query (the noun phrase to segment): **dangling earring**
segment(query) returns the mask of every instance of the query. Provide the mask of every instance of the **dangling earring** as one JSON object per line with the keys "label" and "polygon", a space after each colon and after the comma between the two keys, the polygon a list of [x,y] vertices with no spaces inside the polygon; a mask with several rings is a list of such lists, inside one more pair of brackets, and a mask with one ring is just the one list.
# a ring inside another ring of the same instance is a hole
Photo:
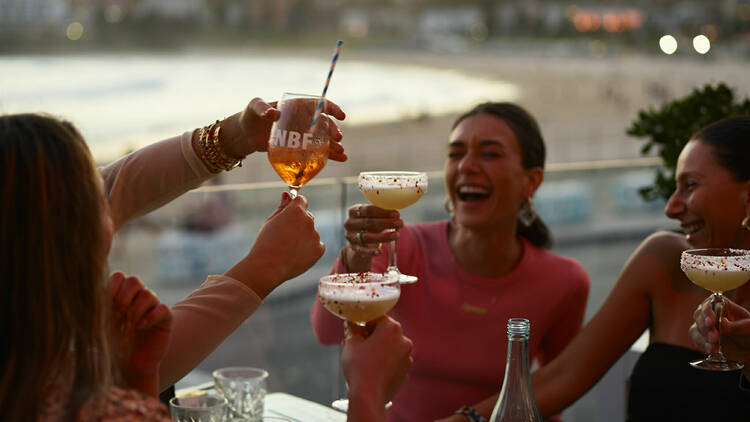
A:
{"label": "dangling earring", "polygon": [[537,213],[535,211],[532,206],[532,202],[531,197],[528,197],[525,202],[521,207],[518,213],[518,219],[523,225],[527,227],[531,226],[537,217]]}
{"label": "dangling earring", "polygon": [[750,216],[747,216],[742,220],[741,225],[741,226],[744,230],[749,231],[750,231]]}
{"label": "dangling earring", "polygon": [[454,212],[453,205],[449,197],[446,197],[444,204],[444,207],[445,209],[448,213],[451,218],[454,218]]}

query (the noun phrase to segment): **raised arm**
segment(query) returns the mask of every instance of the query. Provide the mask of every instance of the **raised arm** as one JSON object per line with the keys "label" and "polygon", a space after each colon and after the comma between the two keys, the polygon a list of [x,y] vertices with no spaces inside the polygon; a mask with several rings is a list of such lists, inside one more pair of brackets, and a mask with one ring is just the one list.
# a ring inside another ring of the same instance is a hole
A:
{"label": "raised arm", "polygon": [[385,422],[386,403],[391,400],[406,382],[413,360],[411,356],[412,342],[404,336],[400,324],[388,316],[384,316],[363,328],[347,321],[347,334],[342,353],[342,368],[349,387],[349,404],[347,422]]}
{"label": "raised arm", "polygon": [[[116,230],[129,221],[160,207],[186,192],[199,186],[220,170],[211,167],[199,153],[199,130],[196,129],[179,136],[162,141],[140,149],[101,169],[106,194],[109,200],[112,217]],[[253,152],[266,150],[272,124],[280,115],[274,103],[267,103],[256,97],[241,111],[219,122],[218,136],[221,150],[229,157],[240,160]],[[341,144],[342,136],[336,124],[330,124],[334,142],[330,145],[329,158],[336,161],[345,161],[347,157]],[[335,103],[327,102],[325,112],[340,120],[345,118],[345,114]]]}
{"label": "raised arm", "polygon": [[160,369],[160,387],[164,389],[180,379],[197,365],[246,319],[255,311],[265,297],[280,284],[304,272],[318,260],[325,250],[314,227],[312,215],[307,211],[307,200],[301,195],[292,200],[285,191],[279,207],[264,223],[250,252],[222,276],[210,276],[204,284],[190,295],[172,307],[174,317],[171,340]]}

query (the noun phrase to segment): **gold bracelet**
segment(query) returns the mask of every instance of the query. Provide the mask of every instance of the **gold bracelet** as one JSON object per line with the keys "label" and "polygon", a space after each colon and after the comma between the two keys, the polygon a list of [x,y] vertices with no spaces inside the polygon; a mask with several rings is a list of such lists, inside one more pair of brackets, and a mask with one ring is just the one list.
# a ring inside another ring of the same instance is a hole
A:
{"label": "gold bracelet", "polygon": [[208,147],[206,144],[207,132],[207,128],[205,127],[200,129],[199,133],[198,142],[198,153],[199,157],[208,168],[211,173],[217,173],[221,171],[221,168],[215,163],[211,161],[207,155]]}
{"label": "gold bracelet", "polygon": [[224,168],[228,171],[236,167],[242,167],[242,159],[232,157],[225,153],[221,146],[220,139],[220,134],[221,126],[218,125],[218,120],[216,123],[216,129],[213,135],[213,143],[216,150],[221,161],[225,166]]}
{"label": "gold bracelet", "polygon": [[213,173],[217,173],[223,170],[228,171],[236,167],[241,165],[242,160],[228,156],[222,149],[219,141],[220,137],[220,128],[218,119],[216,122],[201,129],[199,139],[199,145],[201,152],[200,157]]}

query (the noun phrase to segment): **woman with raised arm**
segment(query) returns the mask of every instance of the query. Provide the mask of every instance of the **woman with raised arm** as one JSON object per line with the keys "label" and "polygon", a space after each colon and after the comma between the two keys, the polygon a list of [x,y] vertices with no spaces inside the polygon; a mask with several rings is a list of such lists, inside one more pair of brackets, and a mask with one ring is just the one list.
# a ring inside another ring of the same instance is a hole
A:
{"label": "woman with raised arm", "polygon": [[[265,148],[271,124],[278,116],[278,110],[256,98],[245,110],[219,123],[141,149],[98,172],[79,132],[71,124],[51,117],[32,114],[0,116],[0,197],[6,206],[0,213],[0,281],[1,290],[0,349],[0,419],[7,420],[75,418],[79,414],[83,420],[120,416],[134,420],[146,420],[145,413],[160,421],[163,415],[150,395],[184,376],[258,307],[264,297],[282,282],[297,275],[313,265],[324,251],[303,197],[292,199],[284,193],[280,207],[264,224],[250,253],[223,275],[210,277],[201,287],[166,313],[145,294],[136,296],[151,300],[149,309],[160,309],[135,328],[148,346],[134,349],[135,356],[114,356],[112,316],[105,289],[107,258],[114,231],[128,221],[161,205],[201,183],[220,170],[233,168],[247,153]],[[329,149],[332,160],[346,159],[340,143],[334,142]],[[336,118],[343,118],[343,112],[330,102],[327,111]],[[198,329],[206,334],[196,343],[192,335]],[[335,141],[342,139],[338,129],[332,124]],[[141,306],[127,315],[143,316]],[[131,325],[126,333],[120,326],[120,334],[134,336]],[[128,370],[127,381],[119,376]],[[130,372],[139,367],[140,375]]]}

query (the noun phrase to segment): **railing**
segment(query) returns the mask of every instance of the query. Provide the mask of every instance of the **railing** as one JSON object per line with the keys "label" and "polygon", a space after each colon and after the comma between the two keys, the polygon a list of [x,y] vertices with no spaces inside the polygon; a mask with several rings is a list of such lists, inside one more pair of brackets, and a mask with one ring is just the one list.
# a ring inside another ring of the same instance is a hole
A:
{"label": "railing", "polygon": [[[302,189],[322,240],[327,246],[326,253],[316,265],[301,276],[285,283],[270,295],[263,306],[188,377],[184,384],[195,384],[207,380],[212,368],[235,365],[263,366],[271,373],[270,388],[325,403],[342,394],[337,347],[320,346],[315,339],[309,321],[309,311],[315,299],[316,280],[327,272],[343,244],[343,224],[348,206],[366,201],[358,191],[356,177],[315,179]],[[112,268],[140,276],[167,303],[174,303],[200,284],[208,273],[222,273],[248,252],[259,228],[277,206],[284,184],[275,182],[204,186],[189,193],[160,209],[128,225],[117,234],[110,261]],[[663,200],[648,204],[638,196],[638,189],[651,183],[658,160],[644,159],[549,165],[542,186],[534,197],[534,205],[555,236],[553,251],[576,258],[584,265],[592,281],[591,292],[586,316],[587,321],[604,300],[628,256],[646,235],[658,229],[677,227],[663,216]],[[428,173],[430,181],[428,191],[418,203],[401,211],[406,224],[447,218],[442,171]],[[594,398],[591,393],[567,412],[575,414],[575,420],[595,420]]]}

